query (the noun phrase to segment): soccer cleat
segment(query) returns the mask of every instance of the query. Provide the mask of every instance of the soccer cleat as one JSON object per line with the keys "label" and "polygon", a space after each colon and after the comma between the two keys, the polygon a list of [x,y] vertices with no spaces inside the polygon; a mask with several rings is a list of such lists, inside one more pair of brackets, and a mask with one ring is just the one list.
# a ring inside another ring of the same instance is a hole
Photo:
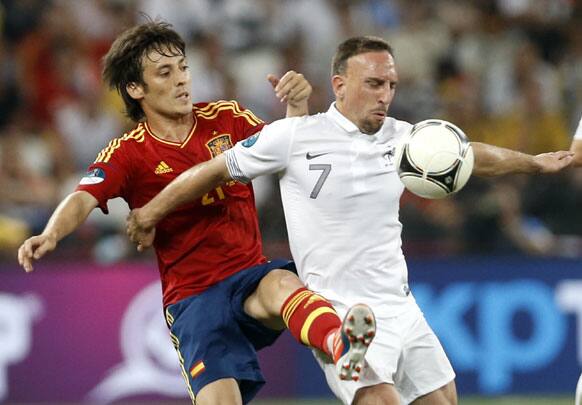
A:
{"label": "soccer cleat", "polygon": [[356,304],[350,308],[343,321],[340,329],[336,335],[333,342],[334,352],[333,360],[341,380],[349,380],[358,381],[360,377],[360,373],[364,366],[365,354],[376,333],[376,324],[374,315],[370,307],[364,304]]}

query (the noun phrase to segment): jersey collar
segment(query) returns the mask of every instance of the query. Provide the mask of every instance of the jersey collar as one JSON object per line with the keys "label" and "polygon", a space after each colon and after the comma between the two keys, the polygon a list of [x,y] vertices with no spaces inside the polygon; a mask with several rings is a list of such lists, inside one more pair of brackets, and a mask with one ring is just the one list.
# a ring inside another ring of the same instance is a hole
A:
{"label": "jersey collar", "polygon": [[331,120],[334,122],[347,132],[350,133],[360,133],[359,128],[339,111],[336,106],[334,101],[329,108],[327,113]]}
{"label": "jersey collar", "polygon": [[152,130],[146,120],[143,124],[144,128],[146,129],[146,133],[154,139],[159,142],[168,145],[175,146],[180,148],[184,148],[188,143],[194,134],[197,126],[197,119],[194,113],[193,114],[194,122],[192,127],[188,135],[183,142],[178,142],[170,141],[166,140],[161,137],[157,136]]}
{"label": "jersey collar", "polygon": [[384,126],[386,123],[385,121],[383,124],[377,132],[373,134],[368,134],[362,133],[358,127],[350,120],[341,113],[337,108],[335,102],[333,102],[327,112],[328,117],[334,122],[348,133],[356,136],[371,142],[377,139],[382,136]]}

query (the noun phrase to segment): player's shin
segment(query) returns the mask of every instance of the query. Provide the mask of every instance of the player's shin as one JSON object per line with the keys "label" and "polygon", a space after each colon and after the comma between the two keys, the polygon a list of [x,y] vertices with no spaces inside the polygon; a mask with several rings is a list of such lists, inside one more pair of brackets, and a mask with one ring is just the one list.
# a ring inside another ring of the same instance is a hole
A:
{"label": "player's shin", "polygon": [[304,288],[300,288],[290,295],[285,301],[281,308],[281,314],[282,318],[290,332],[301,344],[321,350],[331,358],[334,358],[332,345],[327,343],[333,341],[333,336],[337,334],[342,324],[341,320],[330,303],[322,297]]}

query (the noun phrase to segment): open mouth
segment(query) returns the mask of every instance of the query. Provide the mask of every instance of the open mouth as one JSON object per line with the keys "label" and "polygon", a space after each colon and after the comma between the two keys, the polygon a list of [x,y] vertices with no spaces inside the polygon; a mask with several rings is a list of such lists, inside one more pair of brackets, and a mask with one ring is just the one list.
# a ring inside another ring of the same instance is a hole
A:
{"label": "open mouth", "polygon": [[184,101],[188,100],[189,96],[189,93],[187,92],[181,92],[183,93],[179,93],[176,97],[178,99]]}

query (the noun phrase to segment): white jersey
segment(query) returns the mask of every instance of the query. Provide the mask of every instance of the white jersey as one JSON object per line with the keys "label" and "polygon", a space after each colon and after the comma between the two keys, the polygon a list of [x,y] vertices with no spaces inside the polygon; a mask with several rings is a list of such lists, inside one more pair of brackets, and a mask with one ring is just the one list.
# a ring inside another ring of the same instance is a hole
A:
{"label": "white jersey", "polygon": [[582,140],[582,118],[581,118],[574,136],[574,139],[578,140]]}
{"label": "white jersey", "polygon": [[407,268],[401,248],[401,224],[399,220],[399,200],[404,188],[397,174],[394,162],[394,151],[397,141],[410,130],[411,124],[386,117],[383,127],[374,135],[364,134],[332,105],[326,113],[303,117],[279,120],[263,128],[261,132],[237,144],[226,153],[228,169],[234,179],[246,182],[262,174],[279,173],[281,192],[291,250],[300,278],[308,288],[321,294],[333,303],[341,303],[348,306],[361,302],[368,304],[378,313],[397,315],[403,311],[407,302],[415,302],[408,289]]}

